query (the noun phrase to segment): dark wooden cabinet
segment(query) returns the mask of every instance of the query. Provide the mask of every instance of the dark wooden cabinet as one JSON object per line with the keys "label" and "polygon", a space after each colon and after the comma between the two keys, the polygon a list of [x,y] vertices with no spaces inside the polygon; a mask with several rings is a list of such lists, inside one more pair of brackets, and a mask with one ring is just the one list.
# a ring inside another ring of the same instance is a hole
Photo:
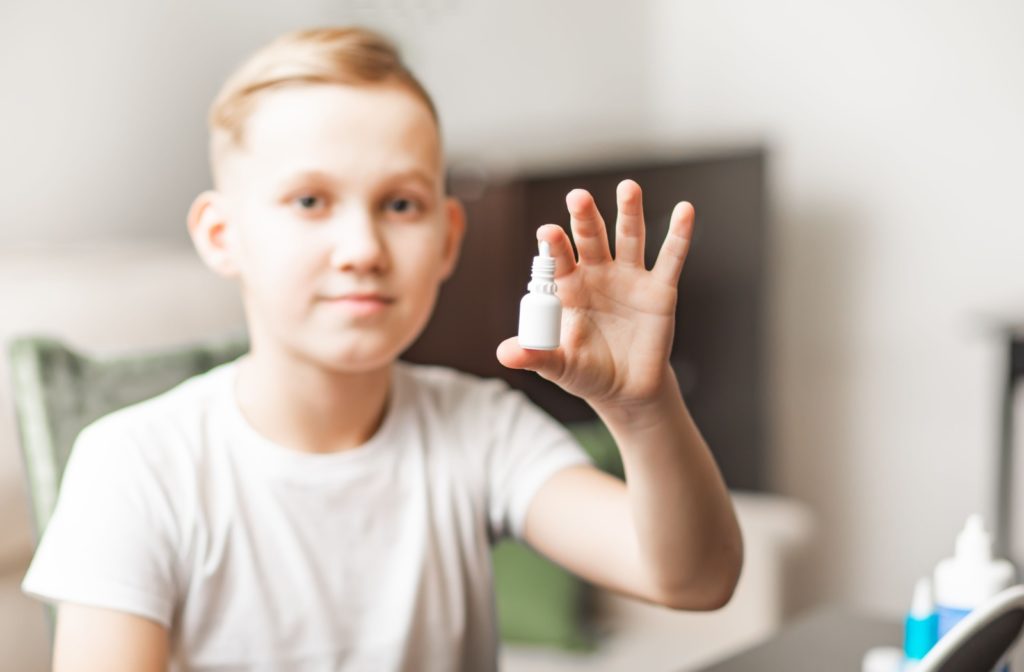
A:
{"label": "dark wooden cabinet", "polygon": [[766,156],[759,150],[670,162],[638,163],[489,181],[450,176],[450,192],[461,197],[467,209],[468,228],[458,269],[444,286],[431,322],[403,358],[411,361],[444,364],[481,375],[503,377],[563,423],[595,417],[588,405],[533,373],[507,370],[497,362],[494,352],[499,342],[516,334],[519,300],[526,290],[532,257],[536,252],[535,228],[550,221],[569,229],[564,196],[576,186],[590,190],[609,227],[609,239],[614,241],[615,187],[621,179],[632,178],[643,188],[647,228],[647,266],[651,267],[664,238],[671,208],[681,199],[693,202],[698,216],[695,237],[680,284],[676,332],[671,360],[689,407],[715,455],[731,488],[763,489],[766,483],[765,350],[766,193]]}

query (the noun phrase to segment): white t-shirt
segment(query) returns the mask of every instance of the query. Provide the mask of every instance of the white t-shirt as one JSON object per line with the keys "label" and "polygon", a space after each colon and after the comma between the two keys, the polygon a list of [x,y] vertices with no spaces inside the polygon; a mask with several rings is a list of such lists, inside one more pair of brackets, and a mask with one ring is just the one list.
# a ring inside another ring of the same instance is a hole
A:
{"label": "white t-shirt", "polygon": [[42,600],[106,607],[148,617],[170,628],[173,670],[489,670],[497,667],[498,638],[489,546],[503,535],[520,538],[526,509],[539,486],[558,469],[591,461],[568,430],[499,379],[485,379],[442,367],[395,362],[385,416],[378,431],[362,447],[330,454],[306,453],[277,445],[253,429],[236,404],[233,385],[239,359],[188,380],[162,395],[109,414],[82,430],[69,459],[56,508],[21,588]]}

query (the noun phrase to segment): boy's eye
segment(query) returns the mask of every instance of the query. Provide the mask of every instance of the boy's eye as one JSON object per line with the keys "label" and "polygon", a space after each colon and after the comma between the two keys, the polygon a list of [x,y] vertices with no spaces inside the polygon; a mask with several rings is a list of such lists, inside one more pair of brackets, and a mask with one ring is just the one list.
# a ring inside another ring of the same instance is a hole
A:
{"label": "boy's eye", "polygon": [[296,198],[295,201],[302,210],[313,210],[317,208],[317,206],[322,204],[322,200],[319,196],[313,195],[304,195]]}
{"label": "boy's eye", "polygon": [[424,209],[423,205],[418,199],[402,197],[398,197],[387,200],[386,206],[388,210],[400,215],[409,215],[419,213]]}

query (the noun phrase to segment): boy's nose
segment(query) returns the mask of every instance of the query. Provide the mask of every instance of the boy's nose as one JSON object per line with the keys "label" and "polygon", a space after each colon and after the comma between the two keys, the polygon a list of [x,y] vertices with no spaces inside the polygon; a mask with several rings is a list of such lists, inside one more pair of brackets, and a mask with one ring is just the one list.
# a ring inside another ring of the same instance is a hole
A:
{"label": "boy's nose", "polygon": [[388,269],[388,252],[377,223],[369,211],[348,212],[336,222],[331,261],[332,267],[342,270],[365,273],[380,273]]}

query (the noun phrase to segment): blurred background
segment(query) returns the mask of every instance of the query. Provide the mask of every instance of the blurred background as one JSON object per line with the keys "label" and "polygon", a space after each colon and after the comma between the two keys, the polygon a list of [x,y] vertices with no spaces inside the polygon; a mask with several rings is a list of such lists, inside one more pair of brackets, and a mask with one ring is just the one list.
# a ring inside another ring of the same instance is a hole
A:
{"label": "blurred background", "polygon": [[[1000,400],[1006,364],[1002,327],[1024,319],[1024,221],[1020,201],[1024,170],[1024,3],[986,0],[971,3],[637,0],[633,2],[452,0],[296,1],[274,6],[234,1],[157,3],[99,0],[89,3],[13,0],[0,6],[0,336],[46,331],[97,353],[166,345],[218,335],[244,324],[236,288],[204,268],[188,240],[184,218],[192,198],[211,183],[206,158],[205,111],[224,78],[247,54],[288,28],[357,22],[391,35],[437,102],[452,174],[485,185],[548,175],[564,179],[622,166],[703,165],[748,156],[756,169],[755,179],[703,183],[709,211],[751,207],[747,221],[714,244],[716,263],[729,266],[731,242],[754,271],[730,291],[748,300],[757,326],[739,348],[753,354],[750,384],[756,387],[753,422],[756,469],[737,489],[777,495],[809,512],[814,528],[792,563],[801,580],[785,584],[787,615],[832,602],[897,618],[908,606],[913,582],[952,552],[955,534],[973,511],[994,522]],[[0,395],[0,605],[0,650],[25,649],[28,662],[46,645],[42,611],[16,589],[34,546],[8,388]],[[694,198],[700,228],[703,209],[683,180],[675,199]],[[689,319],[727,309],[711,303]],[[612,221],[614,200],[598,201]]]}

